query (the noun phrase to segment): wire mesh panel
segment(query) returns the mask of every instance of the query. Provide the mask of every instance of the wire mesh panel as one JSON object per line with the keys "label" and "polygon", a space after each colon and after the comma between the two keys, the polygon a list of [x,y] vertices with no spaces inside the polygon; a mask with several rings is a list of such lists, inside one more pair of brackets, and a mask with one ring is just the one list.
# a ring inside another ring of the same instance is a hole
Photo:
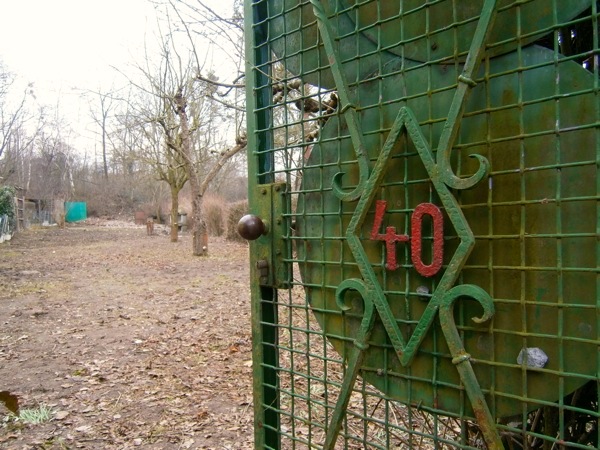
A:
{"label": "wire mesh panel", "polygon": [[255,0],[246,2],[250,207],[252,214],[241,221],[242,234],[251,239],[253,311],[256,448],[290,449],[563,448],[598,448],[599,433],[598,378],[600,371],[599,184],[600,138],[598,3],[591,0],[427,0]]}

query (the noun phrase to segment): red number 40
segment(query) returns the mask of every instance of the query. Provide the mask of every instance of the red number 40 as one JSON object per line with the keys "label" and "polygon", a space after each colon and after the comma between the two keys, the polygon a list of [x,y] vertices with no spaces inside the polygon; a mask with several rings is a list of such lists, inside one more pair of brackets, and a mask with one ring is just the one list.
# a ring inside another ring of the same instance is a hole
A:
{"label": "red number 40", "polygon": [[[392,226],[386,227],[384,235],[379,233],[387,206],[387,202],[379,199],[376,203],[375,219],[371,233],[371,239],[385,242],[387,258],[386,259],[386,268],[389,270],[396,270],[398,266],[396,255],[396,243],[401,242],[410,242],[412,263],[419,274],[428,277],[436,275],[442,267],[443,257],[443,217],[441,211],[436,205],[429,203],[423,203],[418,205],[413,212],[411,220],[411,236],[407,235],[400,235],[396,233],[396,228]],[[423,218],[426,214],[431,217],[433,227],[432,260],[430,264],[425,264],[422,259],[422,228]]]}

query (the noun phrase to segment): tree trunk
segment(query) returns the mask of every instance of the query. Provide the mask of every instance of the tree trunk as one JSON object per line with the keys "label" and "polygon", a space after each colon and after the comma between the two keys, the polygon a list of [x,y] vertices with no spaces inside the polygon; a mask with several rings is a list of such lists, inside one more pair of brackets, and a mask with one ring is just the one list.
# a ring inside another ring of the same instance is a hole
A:
{"label": "tree trunk", "polygon": [[104,116],[102,123],[102,149],[103,167],[103,171],[104,179],[108,181],[108,166],[107,155],[106,132],[106,119]]}
{"label": "tree trunk", "polygon": [[179,118],[181,147],[186,162],[186,166],[188,173],[188,177],[192,199],[192,216],[193,256],[204,256],[208,255],[208,240],[207,229],[202,212],[202,207],[203,193],[201,189],[199,178],[194,166],[194,159],[192,153],[192,147],[190,135],[189,122],[186,110],[187,102],[180,88],[175,97],[175,101]]}
{"label": "tree trunk", "polygon": [[247,144],[247,138],[245,134],[236,137],[236,145],[222,153],[217,161],[209,171],[201,183],[194,162],[189,125],[189,121],[186,110],[187,102],[182,93],[181,87],[174,98],[179,119],[181,152],[185,160],[192,199],[192,218],[193,256],[204,256],[208,255],[208,236],[207,227],[203,213],[203,195],[207,190],[209,185],[223,166],[227,160],[245,148]]}
{"label": "tree trunk", "polygon": [[170,242],[178,242],[178,208],[179,210],[178,203],[178,196],[180,191],[177,187],[171,186],[171,208],[170,219],[171,223],[170,234]]}
{"label": "tree trunk", "polygon": [[206,256],[208,253],[208,235],[206,222],[202,213],[203,205],[203,194],[197,193],[194,198],[192,203],[193,225],[193,256]]}

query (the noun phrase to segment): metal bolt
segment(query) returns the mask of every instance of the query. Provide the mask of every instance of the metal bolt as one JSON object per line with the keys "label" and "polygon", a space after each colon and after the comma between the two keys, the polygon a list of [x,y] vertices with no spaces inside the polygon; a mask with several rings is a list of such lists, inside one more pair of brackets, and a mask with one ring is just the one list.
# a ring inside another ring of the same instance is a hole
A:
{"label": "metal bolt", "polygon": [[521,365],[525,365],[529,368],[543,368],[547,363],[549,358],[542,349],[535,347],[533,348],[522,348],[517,358],[517,363]]}
{"label": "metal bolt", "polygon": [[257,268],[262,281],[262,277],[267,277],[269,273],[269,265],[267,260],[261,260],[257,261]]}

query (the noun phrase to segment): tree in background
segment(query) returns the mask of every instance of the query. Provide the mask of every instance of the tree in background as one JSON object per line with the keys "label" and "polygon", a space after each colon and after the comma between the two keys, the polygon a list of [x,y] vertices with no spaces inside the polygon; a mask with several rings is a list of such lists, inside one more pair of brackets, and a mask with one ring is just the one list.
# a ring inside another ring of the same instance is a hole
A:
{"label": "tree in background", "polygon": [[15,80],[15,76],[5,68],[0,60],[0,159],[10,143],[15,132],[24,120],[25,107],[28,91],[23,94],[21,98],[11,103],[10,99],[11,91]]}
{"label": "tree in background", "polygon": [[[221,103],[209,101],[215,91],[215,84],[199,79],[199,59],[194,47],[190,50],[186,44],[193,41],[184,40],[174,32],[174,24],[168,20],[170,16],[168,11],[164,14],[167,19],[167,30],[160,39],[160,56],[153,65],[147,58],[144,65],[138,64],[143,82],[131,81],[141,94],[153,96],[155,101],[146,101],[144,105],[139,105],[136,109],[140,113],[139,124],[155,124],[154,130],[160,129],[164,143],[163,150],[165,154],[162,161],[171,162],[171,169],[183,167],[189,184],[192,200],[191,229],[193,240],[193,255],[208,255],[207,228],[203,213],[203,199],[211,183],[217,176],[228,160],[239,153],[246,145],[245,134],[238,135],[234,145],[227,148],[224,143],[226,127],[219,128],[214,124],[227,120],[227,112]],[[173,180],[174,169],[166,172]],[[214,79],[214,75],[209,73],[208,77]]]}
{"label": "tree in background", "polygon": [[19,89],[15,85],[16,77],[0,62],[0,181],[4,183],[10,183],[22,186],[27,185],[30,179],[30,158],[35,138],[44,125],[45,115],[45,109],[40,107],[36,112],[29,111],[30,100],[35,100],[33,86],[29,84],[23,92],[15,92]]}
{"label": "tree in background", "polygon": [[138,139],[137,157],[139,161],[149,166],[157,179],[166,183],[169,187],[171,202],[170,225],[170,236],[171,242],[178,242],[178,228],[179,194],[189,179],[184,159],[179,147],[178,126],[172,106],[165,96],[159,95],[161,90],[155,90],[153,95],[146,92],[139,92],[138,101],[130,102],[127,114],[120,118],[122,125],[123,132],[132,135],[138,132],[143,133]]}
{"label": "tree in background", "polygon": [[100,107],[92,107],[92,103],[90,101],[90,114],[94,122],[100,129],[99,133],[101,138],[101,148],[104,178],[108,181],[108,145],[107,141],[109,132],[108,127],[110,113],[114,106],[114,95],[110,92],[102,92],[101,90],[97,92],[90,92],[93,96],[97,98],[97,104],[95,105]]}

